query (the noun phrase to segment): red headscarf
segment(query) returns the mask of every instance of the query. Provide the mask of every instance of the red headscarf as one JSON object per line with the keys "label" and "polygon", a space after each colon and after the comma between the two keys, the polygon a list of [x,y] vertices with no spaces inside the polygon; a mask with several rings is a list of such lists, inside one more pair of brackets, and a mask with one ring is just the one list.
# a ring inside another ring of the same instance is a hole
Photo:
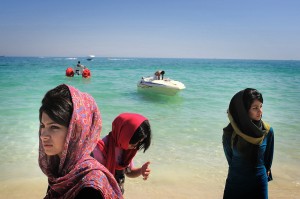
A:
{"label": "red headscarf", "polygon": [[57,156],[48,156],[45,154],[40,138],[39,145],[39,164],[41,169],[48,178],[49,188],[45,197],[46,198],[57,198],[62,199],[67,198],[73,199],[84,187],[90,187],[100,191],[104,198],[110,199],[115,198],[124,198],[114,177],[105,167],[96,160],[90,156],[90,154],[96,145],[99,138],[102,126],[102,122],[100,112],[94,99],[89,94],[81,92],[73,87],[68,86],[72,97],[73,107],[73,113],[68,130],[64,147],[61,158]]}
{"label": "red headscarf", "polygon": [[[130,139],[131,139],[137,129],[147,118],[139,114],[133,113],[122,113],[113,120],[112,126],[112,130],[108,136],[108,146],[101,140],[98,141],[98,146],[103,154],[106,161],[106,166],[110,172],[114,175],[116,170],[114,169],[121,170],[127,167],[137,152],[137,149],[128,149]],[[115,147],[119,147],[124,150],[123,155],[123,165],[118,165],[115,160]]]}

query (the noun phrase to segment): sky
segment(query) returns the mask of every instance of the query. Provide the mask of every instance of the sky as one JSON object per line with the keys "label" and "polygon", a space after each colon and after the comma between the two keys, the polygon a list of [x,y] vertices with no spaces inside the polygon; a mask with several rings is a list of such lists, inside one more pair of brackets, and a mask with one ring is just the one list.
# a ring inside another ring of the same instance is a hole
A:
{"label": "sky", "polygon": [[174,58],[251,59],[300,60],[300,0],[294,0],[83,0],[0,0],[1,9],[0,16],[0,56],[33,56],[74,57],[87,56],[92,54],[98,57],[127,57]]}

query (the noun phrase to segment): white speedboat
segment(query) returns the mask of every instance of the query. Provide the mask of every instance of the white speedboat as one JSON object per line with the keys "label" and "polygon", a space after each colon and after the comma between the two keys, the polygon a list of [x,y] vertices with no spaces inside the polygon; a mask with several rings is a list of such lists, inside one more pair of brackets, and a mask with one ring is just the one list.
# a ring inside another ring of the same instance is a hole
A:
{"label": "white speedboat", "polygon": [[93,55],[89,55],[87,58],[88,61],[90,61],[94,59],[96,57]]}
{"label": "white speedboat", "polygon": [[155,76],[153,77],[149,76],[151,77],[142,77],[142,78],[138,83],[137,85],[138,89],[142,90],[143,91],[151,91],[162,94],[169,95],[174,95],[180,91],[184,89],[185,89],[185,85],[182,83],[178,81],[173,80],[168,78],[164,78],[163,80],[158,80]]}

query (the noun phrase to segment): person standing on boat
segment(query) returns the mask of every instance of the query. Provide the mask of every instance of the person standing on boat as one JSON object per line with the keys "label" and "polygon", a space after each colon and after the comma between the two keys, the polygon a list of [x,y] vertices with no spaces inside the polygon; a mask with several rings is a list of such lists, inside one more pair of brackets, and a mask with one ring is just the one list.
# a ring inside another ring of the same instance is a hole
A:
{"label": "person standing on boat", "polygon": [[229,167],[224,192],[223,199],[268,199],[268,181],[272,181],[271,167],[273,158],[274,146],[274,133],[272,127],[261,119],[262,117],[262,110],[263,98],[261,93],[255,89],[248,88],[235,94],[231,100],[228,111],[228,116],[230,123],[223,130],[223,148]]}
{"label": "person standing on boat", "polygon": [[160,80],[160,75],[162,77],[162,81],[165,73],[165,71],[158,70],[160,71],[157,71],[153,74],[155,75],[155,79]]}

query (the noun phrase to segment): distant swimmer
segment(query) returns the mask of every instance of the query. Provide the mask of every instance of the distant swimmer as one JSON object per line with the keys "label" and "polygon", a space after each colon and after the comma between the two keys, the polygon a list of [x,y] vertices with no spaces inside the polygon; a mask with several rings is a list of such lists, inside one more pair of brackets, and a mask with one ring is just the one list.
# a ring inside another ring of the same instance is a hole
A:
{"label": "distant swimmer", "polygon": [[156,79],[159,80],[160,80],[160,75],[162,77],[162,81],[165,73],[165,71],[159,71],[161,70],[157,71],[156,70],[155,74],[154,74]]}

